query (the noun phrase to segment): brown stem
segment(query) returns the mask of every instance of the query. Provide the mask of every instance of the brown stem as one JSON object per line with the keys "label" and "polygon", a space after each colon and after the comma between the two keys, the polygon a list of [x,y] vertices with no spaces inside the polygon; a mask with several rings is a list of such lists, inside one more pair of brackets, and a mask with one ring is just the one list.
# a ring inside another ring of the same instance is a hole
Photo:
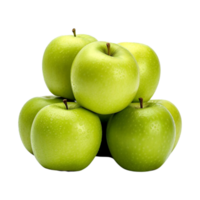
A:
{"label": "brown stem", "polygon": [[140,108],[143,108],[143,98],[139,98],[140,104]]}
{"label": "brown stem", "polygon": [[67,110],[68,110],[67,99],[63,99],[63,103],[65,104]]}
{"label": "brown stem", "polygon": [[106,44],[108,51],[108,55],[110,55],[110,43],[108,43]]}
{"label": "brown stem", "polygon": [[76,29],[74,28],[73,27],[72,31],[74,35],[75,38],[76,36]]}

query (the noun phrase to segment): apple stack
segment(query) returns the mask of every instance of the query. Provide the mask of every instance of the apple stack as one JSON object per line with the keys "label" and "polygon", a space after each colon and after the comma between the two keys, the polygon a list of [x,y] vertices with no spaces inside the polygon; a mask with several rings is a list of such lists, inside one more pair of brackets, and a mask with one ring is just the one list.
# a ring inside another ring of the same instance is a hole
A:
{"label": "apple stack", "polygon": [[25,147],[30,153],[34,154],[38,162],[44,167],[50,169],[68,171],[77,171],[86,168],[96,156],[103,156],[112,157],[119,165],[125,169],[133,171],[148,171],[157,169],[164,163],[177,144],[181,133],[181,117],[177,108],[170,102],[166,100],[150,100],[154,93],[159,82],[160,74],[160,65],[159,60],[155,52],[147,45],[136,43],[122,43],[118,44],[102,42],[97,41],[94,37],[82,34],[76,36],[76,30],[73,28],[73,35],[62,36],[57,38],[50,42],[45,51],[43,57],[43,75],[46,84],[50,92],[56,96],[48,96],[32,98],[23,107],[19,116],[19,130],[21,139]]}

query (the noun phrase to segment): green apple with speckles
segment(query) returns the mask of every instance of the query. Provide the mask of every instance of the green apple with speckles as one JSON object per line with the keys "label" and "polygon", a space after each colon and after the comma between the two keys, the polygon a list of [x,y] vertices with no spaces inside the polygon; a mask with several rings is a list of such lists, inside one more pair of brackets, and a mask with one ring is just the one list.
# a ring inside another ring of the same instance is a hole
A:
{"label": "green apple with speckles", "polygon": [[146,45],[137,43],[131,43],[125,42],[123,43],[118,43],[122,46],[129,50],[135,58],[138,64],[140,72],[140,82],[138,90],[133,101],[136,102],[138,101],[138,98],[142,97],[145,102],[151,99],[151,98],[155,92],[159,82],[160,76],[160,63],[158,57],[154,51],[153,49]]}
{"label": "green apple with speckles", "polygon": [[135,59],[129,51],[119,45],[113,43],[99,42],[93,42],[82,49],[77,55],[73,63],[71,71],[71,82],[74,95],[78,103],[82,106],[96,113],[104,115],[119,112],[130,104],[134,98],[137,92],[139,84],[139,71],[137,63]]}
{"label": "green apple with speckles", "polygon": [[69,171],[78,171],[83,169],[87,167],[92,161],[96,155],[99,149],[101,142],[102,136],[102,132],[101,123],[99,117],[95,114],[81,107],[77,103],[73,102],[66,103],[66,100],[63,99],[64,103],[60,103],[48,106],[39,111],[33,122],[31,133],[31,141],[34,154],[37,160],[43,167],[54,170]]}
{"label": "green apple with speckles", "polygon": [[92,42],[97,41],[94,37],[88,35],[82,34],[80,34],[76,35],[75,29],[73,29],[74,35],[67,35],[58,37],[51,41],[47,47],[46,48],[43,57],[42,66],[44,79],[47,86],[51,93],[57,96],[60,96],[69,99],[74,100],[74,97],[73,92],[71,87],[70,76],[71,66],[73,61],[77,54],[83,47]]}
{"label": "green apple with speckles", "polygon": [[119,165],[125,169],[133,171],[147,171],[154,170],[160,167],[166,160],[170,154],[173,148],[175,140],[176,133],[175,132],[175,124],[171,114],[165,107],[159,104],[155,103],[142,103],[142,98],[140,98],[141,103],[132,103],[126,108],[122,111],[113,115],[109,122],[106,135],[107,139],[108,146],[112,156]]}
{"label": "green apple with speckles", "polygon": [[22,142],[27,150],[31,153],[33,154],[30,137],[31,131],[31,127],[34,119],[37,113],[44,107],[51,104],[56,103],[62,102],[62,98],[58,97],[50,96],[46,96],[42,97],[36,97],[29,100],[22,108],[20,112],[19,117],[18,123],[19,131]]}
{"label": "green apple with speckles", "polygon": [[157,103],[158,103],[162,105],[168,109],[168,110],[171,114],[174,120],[176,128],[176,136],[174,145],[173,149],[175,148],[179,140],[181,133],[182,125],[182,121],[181,116],[179,111],[175,105],[169,101],[165,100],[152,100],[148,102]]}

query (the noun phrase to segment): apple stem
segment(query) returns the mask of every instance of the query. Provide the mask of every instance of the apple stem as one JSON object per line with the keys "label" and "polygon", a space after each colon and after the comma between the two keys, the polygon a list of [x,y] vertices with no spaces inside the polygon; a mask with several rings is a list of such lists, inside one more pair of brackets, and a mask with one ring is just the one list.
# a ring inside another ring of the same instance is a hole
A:
{"label": "apple stem", "polygon": [[143,108],[143,98],[139,98],[140,104],[140,108]]}
{"label": "apple stem", "polygon": [[108,43],[106,44],[108,51],[108,55],[110,55],[110,43]]}
{"label": "apple stem", "polygon": [[67,99],[63,99],[63,103],[65,104],[67,110],[68,110]]}
{"label": "apple stem", "polygon": [[72,31],[74,35],[75,38],[76,36],[76,29],[74,28],[73,27]]}

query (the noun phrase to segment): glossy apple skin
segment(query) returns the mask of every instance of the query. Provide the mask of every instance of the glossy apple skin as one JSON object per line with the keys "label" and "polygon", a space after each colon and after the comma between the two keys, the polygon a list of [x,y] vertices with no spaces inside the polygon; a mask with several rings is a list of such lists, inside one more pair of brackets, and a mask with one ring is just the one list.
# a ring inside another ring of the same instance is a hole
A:
{"label": "glossy apple skin", "polygon": [[73,63],[71,71],[71,81],[74,94],[77,101],[80,105],[96,113],[105,115],[114,113],[119,111],[123,109],[129,105],[133,99],[137,91],[139,84],[139,70],[136,62],[134,58],[129,51],[122,47],[116,44],[111,43],[111,56],[107,54],[107,49],[106,42],[95,42],[88,45],[81,50],[76,57]]}
{"label": "glossy apple skin", "polygon": [[160,63],[158,57],[154,51],[148,46],[143,44],[135,43],[128,43],[124,42],[126,43],[120,43],[120,45],[124,47],[130,51],[135,58],[138,64],[140,72],[140,82],[138,90],[133,102],[138,102],[140,97],[142,97],[145,102],[151,99],[151,98],[155,92],[159,82],[160,76]]}
{"label": "glossy apple skin", "polygon": [[58,97],[50,96],[46,96],[42,97],[36,97],[29,100],[22,108],[19,115],[18,123],[19,131],[22,142],[27,150],[31,153],[33,154],[30,138],[31,128],[33,121],[37,113],[44,107],[51,104],[56,103],[62,102],[62,98]]}
{"label": "glossy apple skin", "polygon": [[70,76],[71,66],[74,59],[77,54],[83,47],[92,42],[96,41],[96,39],[91,36],[90,36],[82,34],[75,37],[71,35],[63,36],[58,37],[51,41],[47,47],[44,53],[43,57],[42,66],[44,79],[47,86],[51,93],[57,96],[60,96],[69,99],[74,100],[74,97],[73,92],[71,87]]}
{"label": "glossy apple skin", "polygon": [[64,104],[62,103],[51,105],[44,108],[39,112],[34,120],[32,127],[31,134],[31,140],[34,154],[39,163],[44,167],[49,169],[65,171],[78,171],[83,169],[87,167],[92,161],[96,155],[99,149],[101,142],[102,136],[102,132],[101,123],[99,117],[95,114],[85,109],[80,107],[77,103],[69,102],[68,105],[68,110],[66,109]]}
{"label": "glossy apple skin", "polygon": [[108,146],[112,156],[119,165],[125,169],[133,171],[147,171],[154,170],[160,167],[166,160],[170,154],[174,144],[175,138],[175,126],[174,121],[171,115],[167,109],[163,106],[159,104],[151,103],[145,104],[143,109],[140,108],[139,103],[131,103],[127,108],[122,111],[118,113],[113,115],[109,122],[107,130],[107,138]]}
{"label": "glossy apple skin", "polygon": [[157,103],[158,103],[164,106],[171,114],[174,120],[176,129],[176,136],[174,145],[173,149],[173,151],[176,146],[179,140],[181,133],[182,125],[182,121],[181,116],[179,111],[175,105],[169,101],[165,100],[152,100],[148,102]]}

